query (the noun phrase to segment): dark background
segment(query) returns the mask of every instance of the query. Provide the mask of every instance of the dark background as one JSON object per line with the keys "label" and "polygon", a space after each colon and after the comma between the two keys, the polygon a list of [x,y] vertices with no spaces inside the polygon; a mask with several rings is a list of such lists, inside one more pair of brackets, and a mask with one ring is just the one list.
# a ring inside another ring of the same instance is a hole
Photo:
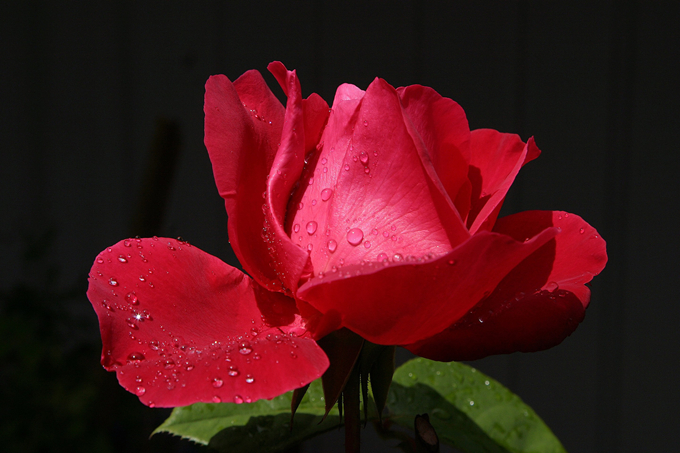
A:
{"label": "dark background", "polygon": [[[203,145],[203,90],[208,75],[222,72],[233,80],[251,67],[266,73],[266,63],[277,59],[298,70],[305,96],[316,91],[331,103],[336,85],[349,81],[364,89],[376,75],[396,86],[421,83],[462,104],[472,128],[488,127],[535,138],[544,155],[523,170],[506,203],[507,213],[529,209],[558,209],[577,213],[598,229],[608,243],[609,265],[593,283],[593,298],[584,323],[561,345],[544,353],[503,355],[473,364],[507,385],[538,412],[571,452],[673,451],[677,443],[679,342],[677,202],[680,166],[676,136],[678,129],[680,38],[677,1],[376,1],[308,2],[60,2],[32,1],[3,3],[0,12],[0,133],[2,152],[0,167],[0,247],[3,265],[0,271],[0,445],[11,451],[193,451],[190,443],[165,436],[146,437],[168,413],[144,407],[99,366],[100,343],[96,319],[85,296],[87,272],[97,252],[131,234],[133,218],[144,218],[158,236],[181,237],[235,265],[226,232],[227,217],[213,182],[210,163]],[[169,189],[151,196],[151,205],[139,206],[157,130],[178,133],[180,145],[173,172],[163,170]],[[342,451],[338,433],[306,445],[305,451]]]}

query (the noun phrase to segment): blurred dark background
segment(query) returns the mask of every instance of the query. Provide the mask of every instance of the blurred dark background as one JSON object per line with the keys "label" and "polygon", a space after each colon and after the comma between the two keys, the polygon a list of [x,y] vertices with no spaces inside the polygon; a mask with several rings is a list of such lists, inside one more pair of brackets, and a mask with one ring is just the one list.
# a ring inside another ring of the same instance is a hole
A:
{"label": "blurred dark background", "polygon": [[[680,309],[677,290],[679,245],[677,228],[680,162],[676,137],[679,117],[680,6],[672,1],[560,1],[498,0],[423,2],[402,0],[325,2],[308,0],[288,2],[133,2],[5,2],[0,8],[0,122],[2,157],[0,165],[0,244],[3,264],[0,274],[0,441],[3,451],[183,452],[205,450],[170,436],[147,437],[169,412],[143,406],[99,366],[100,343],[96,317],[85,296],[87,273],[98,251],[132,234],[181,237],[235,265],[227,240],[225,211],[214,185],[209,159],[203,144],[203,90],[208,75],[222,72],[233,80],[251,67],[262,71],[272,87],[277,86],[265,66],[274,59],[298,70],[305,96],[316,91],[330,103],[338,84],[349,81],[364,89],[376,75],[396,86],[421,83],[461,103],[473,128],[487,127],[535,138],[544,155],[524,169],[506,202],[506,212],[534,209],[561,209],[579,214],[597,228],[608,242],[609,266],[593,283],[593,298],[584,323],[561,345],[546,352],[495,357],[473,363],[514,391],[538,412],[571,452],[674,451],[679,423]],[[303,451],[333,451],[342,440],[336,432],[333,442],[318,439],[305,446]]]}

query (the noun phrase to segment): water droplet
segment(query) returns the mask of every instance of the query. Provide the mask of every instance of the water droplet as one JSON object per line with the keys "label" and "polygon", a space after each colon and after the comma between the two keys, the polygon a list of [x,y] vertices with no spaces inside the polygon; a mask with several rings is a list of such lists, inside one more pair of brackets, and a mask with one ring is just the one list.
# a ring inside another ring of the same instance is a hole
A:
{"label": "water droplet", "polygon": [[333,192],[332,189],[328,188],[324,189],[323,189],[321,193],[321,200],[325,202],[326,201],[328,201],[331,197]]}
{"label": "water droplet", "polygon": [[344,168],[345,171],[349,171],[350,170],[350,166],[347,164],[345,164],[343,168]]}
{"label": "water droplet", "polygon": [[164,369],[172,369],[175,367],[175,363],[174,360],[170,359],[168,359],[163,362]]}
{"label": "water droplet", "polygon": [[135,393],[137,396],[141,396],[145,394],[146,390],[145,388],[146,387],[140,386],[136,388]]}
{"label": "water droplet", "polygon": [[145,356],[142,353],[138,352],[132,352],[127,356],[128,361],[138,363],[144,360],[145,360]]}
{"label": "water droplet", "polygon": [[246,377],[245,382],[250,384],[254,383],[255,380],[253,376],[248,374]]}
{"label": "water droplet", "polygon": [[367,249],[371,247],[371,243],[368,241],[367,240],[364,244],[365,248],[367,248]]}
{"label": "water droplet", "polygon": [[450,265],[454,265],[458,262],[454,259],[450,259],[452,260],[448,260],[448,264]]}
{"label": "water droplet", "polygon": [[212,380],[212,386],[215,388],[221,388],[223,385],[223,380],[218,377],[217,377]]}
{"label": "water droplet", "polygon": [[143,282],[146,280],[144,276],[142,275],[140,275],[139,278],[140,281]]}
{"label": "water droplet", "polygon": [[475,402],[471,400],[469,403],[470,406],[474,406]]}
{"label": "water droplet", "polygon": [[579,232],[580,234],[584,234],[585,233],[585,229],[584,228],[580,228]]}
{"label": "water droplet", "polygon": [[129,247],[131,246],[131,242],[128,240],[124,240],[124,245],[125,247]]}
{"label": "water droplet", "polygon": [[334,253],[337,248],[337,243],[335,240],[331,239],[330,239],[327,244],[327,249],[328,247],[329,252]]}
{"label": "water droplet", "polygon": [[359,157],[359,161],[360,160],[362,164],[367,165],[369,160],[369,156],[367,153],[363,152],[362,152]]}
{"label": "water droplet", "polygon": [[140,383],[143,381],[142,377],[140,376],[136,376],[135,381],[135,382]]}
{"label": "water droplet", "polygon": [[133,293],[131,292],[126,295],[125,298],[127,302],[133,305],[138,305],[139,303],[138,297]]}
{"label": "water droplet", "polygon": [[298,233],[300,229],[300,225],[298,224],[294,224],[293,229],[294,233]]}
{"label": "water droplet", "polygon": [[98,262],[96,263],[103,264],[104,262],[103,258],[99,257],[98,257],[96,261]]}
{"label": "water droplet", "polygon": [[551,281],[546,285],[545,289],[551,292],[553,292],[560,288],[559,287],[558,283]]}
{"label": "water droplet", "polygon": [[310,253],[311,252],[313,248],[313,243],[312,245],[311,243],[307,245],[307,249]]}
{"label": "water droplet", "polygon": [[237,377],[240,373],[237,368],[233,367],[230,367],[229,372],[228,370],[228,375],[231,377]]}
{"label": "water droplet", "polygon": [[240,354],[246,355],[250,354],[252,352],[252,348],[246,344],[241,344],[239,351]]}
{"label": "water droplet", "polygon": [[238,404],[242,404],[244,402],[243,398],[239,395],[235,395],[234,398],[234,403]]}
{"label": "water droplet", "polygon": [[308,183],[308,185],[313,185],[314,179],[313,177],[310,177]]}
{"label": "water droplet", "polygon": [[321,163],[322,165],[326,165],[327,163],[327,157],[326,159],[325,157],[321,159]]}
{"label": "water droplet", "polygon": [[378,262],[384,262],[388,261],[388,255],[385,253],[380,253],[377,257]]}
{"label": "water droplet", "polygon": [[307,233],[310,235],[314,234],[316,232],[318,225],[316,221],[311,221],[307,223],[306,228]]}
{"label": "water droplet", "polygon": [[191,371],[195,368],[194,365],[190,364],[187,364],[185,367],[186,371]]}
{"label": "water droplet", "polygon": [[300,210],[303,209],[304,205],[301,201],[298,205],[298,209]]}
{"label": "water droplet", "polygon": [[366,167],[365,169],[364,167],[364,172],[365,174],[369,174],[370,172],[370,168]]}
{"label": "water droplet", "polygon": [[149,346],[152,350],[157,350],[161,347],[160,346],[159,342],[155,340],[152,340],[148,342]]}
{"label": "water droplet", "polygon": [[357,228],[352,228],[354,229],[349,230],[347,234],[347,240],[351,245],[356,246],[360,244],[362,242],[363,238],[363,232],[361,229]]}
{"label": "water droplet", "polygon": [[220,403],[222,401],[220,397],[219,396],[215,396],[212,398],[212,402],[216,403]]}
{"label": "water droplet", "polygon": [[122,263],[126,263],[128,262],[125,256],[121,255],[119,255],[118,260],[118,261]]}
{"label": "water droplet", "polygon": [[109,280],[109,284],[114,287],[119,285],[118,281],[113,277],[112,276]]}
{"label": "water droplet", "polygon": [[366,120],[363,121],[364,126],[368,127],[366,126],[368,126],[368,121]]}

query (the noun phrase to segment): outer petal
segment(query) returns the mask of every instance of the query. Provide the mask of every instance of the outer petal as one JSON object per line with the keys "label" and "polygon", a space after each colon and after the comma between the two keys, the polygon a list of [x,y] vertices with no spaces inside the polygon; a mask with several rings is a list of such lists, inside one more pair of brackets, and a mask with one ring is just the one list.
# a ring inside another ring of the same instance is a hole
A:
{"label": "outer petal", "polygon": [[508,190],[522,166],[535,158],[541,153],[534,141],[531,137],[526,144],[516,134],[507,134],[488,129],[472,130],[471,139],[471,159],[469,173],[469,178],[472,184],[472,206],[467,221],[471,235],[482,229],[488,230],[492,229]]}
{"label": "outer petal", "polygon": [[460,105],[450,99],[443,97],[431,88],[417,85],[398,89],[405,115],[413,126],[413,138],[415,143],[422,142],[427,155],[450,198],[455,204],[462,218],[466,218],[470,207],[470,200],[471,185],[468,178],[468,165],[470,161],[470,131],[466,116]]}
{"label": "outer petal", "polygon": [[283,295],[266,291],[238,270],[188,244],[173,239],[127,239],[102,252],[97,258],[90,275],[88,296],[98,316],[103,343],[102,363],[107,370],[116,371],[121,385],[139,396],[141,401],[150,406],[180,406],[200,402],[247,402],[275,396],[308,383],[322,375],[328,365],[327,357],[305,331],[297,314],[289,309],[292,305]]}
{"label": "outer petal", "polygon": [[[266,201],[263,207],[265,221],[263,237],[268,247],[270,265],[274,268],[280,279],[288,290],[294,291],[303,273],[308,267],[309,256],[293,242],[283,228],[290,193],[303,171],[306,152],[305,125],[311,126],[312,134],[317,137],[328,113],[327,107],[315,97],[303,104],[300,85],[295,72],[286,70],[282,63],[274,62],[269,65],[269,69],[278,80],[288,97],[284,125],[280,145],[267,182]],[[311,119],[305,122],[305,113]],[[322,121],[311,117],[322,117]]]}
{"label": "outer petal", "polygon": [[280,288],[280,283],[274,269],[269,266],[270,258],[266,244],[261,237],[264,221],[262,193],[266,190],[266,179],[275,156],[283,125],[284,108],[271,92],[258,71],[249,71],[241,76],[233,85],[224,75],[212,76],[206,84],[205,105],[205,144],[209,152],[216,183],[220,194],[224,198],[227,212],[230,242],[243,268],[261,284],[269,288]]}
{"label": "outer petal", "polygon": [[395,263],[370,263],[345,266],[335,272],[329,272],[322,278],[312,279],[300,288],[297,295],[322,312],[336,311],[340,313],[343,325],[373,343],[389,345],[410,343],[429,337],[451,325],[463,316],[480,300],[489,295],[502,279],[524,259],[546,243],[557,234],[557,228],[548,228],[527,242],[517,241],[506,235],[489,232],[481,232],[449,253],[437,259],[426,260],[421,258],[394,256]]}
{"label": "outer petal", "polygon": [[489,297],[482,301],[466,316],[446,330],[428,339],[406,346],[410,351],[427,358],[444,361],[478,359],[489,355],[519,351],[528,352],[546,349],[556,345],[573,332],[583,318],[590,299],[590,290],[584,285],[604,268],[607,259],[604,241],[591,226],[576,215],[561,212],[539,211],[529,211],[502,218],[497,222],[495,230],[519,240],[532,236],[542,229],[557,225],[562,231],[555,238],[537,250],[508,274]]}
{"label": "outer petal", "polygon": [[377,78],[364,93],[349,85],[342,86],[336,95],[333,110],[323,135],[323,150],[311,157],[297,193],[291,200],[286,227],[294,242],[310,254],[315,274],[331,272],[333,268],[366,260],[381,261],[396,254],[424,256],[429,254],[439,256],[450,251],[452,242],[457,244],[470,237],[454,207],[448,202],[430,162],[423,162],[405,123],[399,98],[395,89]]}

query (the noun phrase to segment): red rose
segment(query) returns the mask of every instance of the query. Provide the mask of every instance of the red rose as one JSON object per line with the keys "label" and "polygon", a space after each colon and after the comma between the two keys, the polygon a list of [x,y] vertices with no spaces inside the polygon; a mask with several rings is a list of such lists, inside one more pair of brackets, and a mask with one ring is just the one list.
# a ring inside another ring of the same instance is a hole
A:
{"label": "red rose", "polygon": [[251,70],[232,83],[224,76],[212,76],[205,86],[205,138],[220,195],[225,199],[231,244],[248,276],[187,244],[167,239],[128,240],[101,253],[93,267],[88,295],[98,314],[104,344],[102,362],[108,370],[117,370],[120,383],[147,404],[175,406],[201,401],[249,401],[276,396],[320,377],[329,361],[314,341],[343,326],[376,344],[401,345],[422,356],[438,360],[475,359],[491,354],[545,349],[561,342],[582,320],[591,295],[586,285],[606,264],[605,243],[595,230],[578,216],[562,212],[530,211],[496,219],[508,189],[521,167],[541,154],[532,138],[524,144],[518,136],[490,130],[470,131],[462,107],[429,88],[416,85],[397,89],[377,78],[365,92],[348,83],[338,88],[332,110],[316,93],[303,100],[297,76],[277,61],[268,66],[289,98],[285,109],[273,95],[258,72]]}

